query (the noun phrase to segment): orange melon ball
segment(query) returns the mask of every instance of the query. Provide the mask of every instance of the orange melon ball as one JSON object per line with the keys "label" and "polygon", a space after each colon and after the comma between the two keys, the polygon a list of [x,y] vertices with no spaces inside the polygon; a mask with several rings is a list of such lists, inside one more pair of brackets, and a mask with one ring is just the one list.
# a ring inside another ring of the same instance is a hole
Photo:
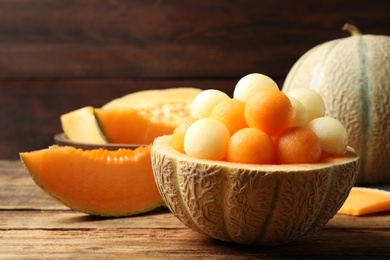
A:
{"label": "orange melon ball", "polygon": [[275,151],[273,142],[271,138],[265,133],[259,129],[255,128],[244,128],[239,130],[230,137],[227,148],[226,157],[227,161],[240,163],[257,164],[269,164],[274,162],[275,155]]}
{"label": "orange melon ball", "polygon": [[218,120],[226,125],[231,135],[243,128],[247,127],[246,120],[244,114],[245,106],[245,102],[237,99],[227,99],[217,104],[215,108],[211,111],[210,117]]}
{"label": "orange melon ball", "polygon": [[170,144],[173,148],[182,153],[185,153],[184,148],[184,138],[187,130],[189,126],[190,126],[198,119],[194,117],[188,117],[184,119],[183,119],[176,127],[172,135],[171,141]]}
{"label": "orange melon ball", "polygon": [[282,164],[305,163],[314,163],[318,162],[322,154],[322,150],[321,141],[313,131],[309,129],[304,127],[297,126],[289,128],[284,131],[275,139],[275,143],[276,155],[278,162]]}
{"label": "orange melon ball", "polygon": [[289,98],[284,93],[277,89],[271,88],[264,88],[259,90],[247,101],[244,114],[249,127],[256,127],[272,136],[276,135],[286,128],[295,117],[295,111]]}

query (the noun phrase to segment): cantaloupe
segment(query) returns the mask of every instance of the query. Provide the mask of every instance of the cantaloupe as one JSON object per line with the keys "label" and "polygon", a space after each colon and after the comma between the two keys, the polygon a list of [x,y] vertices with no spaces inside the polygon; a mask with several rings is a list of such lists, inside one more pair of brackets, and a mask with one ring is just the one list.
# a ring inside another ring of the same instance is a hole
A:
{"label": "cantaloupe", "polygon": [[294,65],[289,72],[284,83],[282,90],[287,93],[296,88],[307,87],[314,89],[321,95],[325,103],[328,115],[337,119],[348,129],[349,145],[357,151],[361,159],[360,173],[356,184],[362,185],[371,184],[390,183],[390,119],[390,36],[362,34],[354,26],[348,25],[344,28],[350,31],[352,36],[323,43],[307,51]]}
{"label": "cantaloupe", "polygon": [[109,102],[102,106],[103,109],[115,109],[132,108],[147,109],[155,107],[165,107],[167,112],[169,111],[177,110],[180,114],[183,108],[183,104],[186,107],[190,105],[197,94],[199,94],[202,90],[197,88],[185,87],[180,87],[176,88],[156,89],[151,89],[134,92],[123,96],[113,100]]}
{"label": "cantaloupe", "polygon": [[386,211],[390,211],[390,192],[383,190],[373,188],[361,187],[353,187],[350,193],[345,202],[341,208],[337,213],[342,214],[356,216],[364,215],[382,212]]}
{"label": "cantaloupe", "polygon": [[111,143],[132,144],[151,144],[157,136],[172,134],[181,117],[186,115],[173,114],[169,114],[172,118],[168,119],[168,113],[165,115],[160,114],[158,119],[153,117],[159,113],[151,115],[146,115],[138,109],[130,108],[123,109],[95,109],[95,115],[99,124],[102,133],[104,133],[104,137]]}
{"label": "cantaloupe", "polygon": [[166,204],[177,218],[190,228],[198,232],[220,240],[231,241],[242,244],[276,245],[286,243],[313,233],[325,225],[337,212],[344,202],[358,175],[359,158],[352,148],[348,148],[347,153],[342,156],[327,157],[318,163],[310,164],[291,164],[259,165],[197,159],[177,151],[170,145],[171,135],[155,138],[151,152],[152,163],[155,179],[159,190]]}
{"label": "cantaloupe", "polygon": [[91,143],[148,144],[152,143],[155,137],[167,134],[172,134],[174,129],[180,120],[190,115],[191,104],[196,95],[202,91],[196,88],[170,88],[168,89],[158,89],[138,91],[113,100],[109,102],[100,108],[93,108],[89,106],[72,111],[61,116],[61,122],[64,133],[69,140],[86,143]]}
{"label": "cantaloupe", "polygon": [[21,160],[27,170],[38,186],[54,198],[72,209],[94,215],[107,216],[127,216],[149,211],[163,205],[162,199],[156,186],[153,175],[150,158],[150,146],[140,147],[134,150],[128,149],[121,149],[114,151],[110,151],[103,149],[83,150],[68,146],[52,146],[48,148],[31,152],[24,152],[20,153]]}

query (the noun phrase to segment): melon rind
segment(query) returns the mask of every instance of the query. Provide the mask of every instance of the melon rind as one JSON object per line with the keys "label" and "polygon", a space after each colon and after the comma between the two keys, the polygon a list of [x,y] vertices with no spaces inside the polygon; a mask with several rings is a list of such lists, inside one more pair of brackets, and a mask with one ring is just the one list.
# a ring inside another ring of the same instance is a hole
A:
{"label": "melon rind", "polygon": [[198,232],[223,241],[231,241],[241,244],[276,245],[287,243],[295,239],[303,237],[315,232],[325,225],[337,212],[347,197],[357,178],[359,163],[359,159],[356,153],[352,148],[348,147],[347,154],[341,157],[328,158],[316,164],[282,165],[256,165],[242,164],[220,161],[214,161],[192,158],[173,149],[169,144],[171,136],[164,136],[155,139],[151,152],[153,170],[157,186],[166,204],[177,218],[190,228]]}

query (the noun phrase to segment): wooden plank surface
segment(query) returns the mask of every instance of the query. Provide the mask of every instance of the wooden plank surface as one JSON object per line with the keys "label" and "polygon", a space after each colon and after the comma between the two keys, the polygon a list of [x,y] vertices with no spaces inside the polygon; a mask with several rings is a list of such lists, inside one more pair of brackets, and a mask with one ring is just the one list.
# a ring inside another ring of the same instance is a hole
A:
{"label": "wooden plank surface", "polygon": [[109,218],[95,217],[71,210],[63,206],[46,195],[32,180],[26,172],[19,161],[0,160],[0,259],[162,259],[193,259],[197,258],[208,259],[246,259],[250,258],[273,259],[289,258],[312,259],[350,259],[388,259],[390,255],[390,212],[362,217],[354,217],[337,215],[322,229],[312,236],[280,246],[274,247],[244,246],[215,240],[195,232],[187,228],[163,206],[151,212],[129,217],[119,218]]}
{"label": "wooden plank surface", "polygon": [[126,257],[176,257],[181,259],[191,257],[263,257],[268,258],[293,256],[303,258],[319,258],[330,257],[334,259],[342,259],[348,256],[360,257],[364,259],[368,257],[378,257],[382,259],[390,256],[389,246],[390,240],[389,229],[383,226],[389,224],[389,215],[380,215],[355,219],[344,216],[337,216],[329,222],[327,226],[312,236],[280,246],[272,247],[243,246],[211,239],[182,226],[171,213],[162,210],[151,215],[147,214],[141,216],[116,219],[102,219],[90,217],[83,214],[69,211],[2,211],[0,215],[2,219],[14,219],[1,228],[0,258],[9,259],[13,257],[19,259],[27,257],[39,259],[43,255],[51,258],[70,257],[106,258],[108,256],[115,258]]}

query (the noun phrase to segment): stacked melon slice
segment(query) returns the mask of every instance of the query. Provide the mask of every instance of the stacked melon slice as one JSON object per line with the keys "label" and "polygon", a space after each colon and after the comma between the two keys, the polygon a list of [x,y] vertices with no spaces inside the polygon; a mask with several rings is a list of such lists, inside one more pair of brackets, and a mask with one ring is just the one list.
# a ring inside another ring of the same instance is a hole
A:
{"label": "stacked melon slice", "polygon": [[127,216],[149,211],[164,204],[156,186],[151,165],[150,154],[151,143],[155,137],[166,134],[171,134],[181,118],[187,116],[193,99],[202,90],[190,88],[176,88],[160,90],[147,90],[133,93],[109,102],[101,108],[95,108],[87,106],[68,113],[61,116],[61,123],[66,136],[70,142],[98,144],[104,145],[110,143],[133,144],[144,144],[135,149],[122,149],[110,151],[103,148],[90,150],[77,149],[71,146],[52,146],[46,149],[30,152],[23,152],[19,154],[27,170],[38,186],[54,198],[73,209],[93,215],[110,216]]}
{"label": "stacked melon slice", "polygon": [[95,108],[88,106],[70,112],[61,116],[61,122],[64,133],[69,140],[80,142],[104,144],[105,143],[140,144],[148,144],[152,143],[155,137],[167,134],[171,134],[178,123],[182,118],[189,115],[190,107],[193,99],[202,90],[194,88],[169,88],[171,89],[151,90],[146,90],[132,93],[111,101],[100,108]]}

